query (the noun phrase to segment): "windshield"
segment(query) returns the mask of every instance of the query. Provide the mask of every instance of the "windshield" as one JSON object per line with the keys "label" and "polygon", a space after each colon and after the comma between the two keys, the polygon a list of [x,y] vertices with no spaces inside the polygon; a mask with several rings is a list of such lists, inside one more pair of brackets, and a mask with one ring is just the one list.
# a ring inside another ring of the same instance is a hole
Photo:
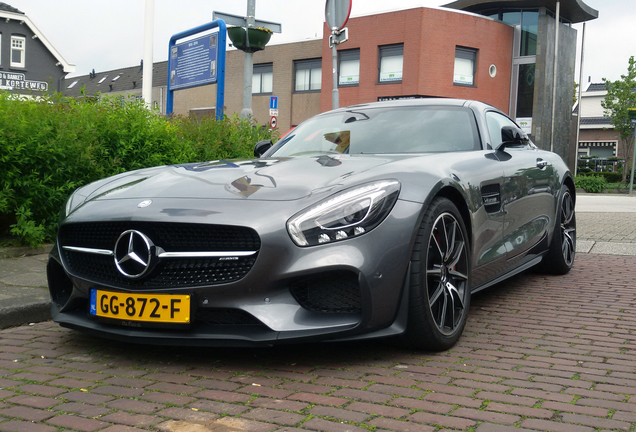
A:
{"label": "windshield", "polygon": [[474,117],[472,111],[464,107],[437,106],[373,108],[354,107],[344,112],[339,112],[313,118],[303,123],[288,136],[276,145],[270,155],[276,157],[298,156],[308,154],[344,153],[349,154],[381,154],[447,152],[477,150],[481,148]]}

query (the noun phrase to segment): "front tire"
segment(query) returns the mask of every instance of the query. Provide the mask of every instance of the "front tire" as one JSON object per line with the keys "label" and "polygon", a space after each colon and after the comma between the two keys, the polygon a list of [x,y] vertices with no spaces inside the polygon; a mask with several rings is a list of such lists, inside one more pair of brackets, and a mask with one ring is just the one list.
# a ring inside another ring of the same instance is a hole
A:
{"label": "front tire", "polygon": [[566,185],[561,187],[559,204],[555,226],[551,243],[548,251],[539,265],[542,272],[555,275],[563,275],[568,273],[572,267],[574,262],[576,251],[576,229],[575,206],[574,198],[571,191]]}
{"label": "front tire", "polygon": [[449,349],[457,342],[463,331],[466,322],[470,301],[470,249],[467,232],[465,225],[457,208],[450,200],[436,197],[427,209],[418,232],[411,260],[410,289],[408,325],[404,337],[405,342],[411,347],[433,351],[441,351]]}

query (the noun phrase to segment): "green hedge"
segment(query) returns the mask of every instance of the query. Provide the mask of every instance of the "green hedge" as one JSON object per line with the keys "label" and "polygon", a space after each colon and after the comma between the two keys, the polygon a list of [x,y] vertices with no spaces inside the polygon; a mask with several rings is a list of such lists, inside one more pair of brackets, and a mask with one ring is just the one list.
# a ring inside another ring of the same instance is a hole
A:
{"label": "green hedge", "polygon": [[104,97],[75,99],[55,95],[39,99],[19,100],[7,92],[0,91],[0,239],[17,238],[21,244],[37,245],[54,239],[58,213],[66,198],[77,187],[108,176],[135,169],[160,165],[221,159],[252,157],[254,144],[261,139],[272,138],[265,128],[257,127],[250,121],[225,118],[221,123],[209,118],[176,117],[168,119],[146,109],[142,102],[130,99]]}
{"label": "green hedge", "polygon": [[623,180],[623,176],[622,172],[605,172],[607,171],[599,172],[588,172],[590,171],[585,172],[581,170],[580,174],[581,176],[598,177],[604,177],[607,183],[617,183]]}
{"label": "green hedge", "polygon": [[601,176],[584,175],[580,175],[575,178],[575,183],[576,187],[584,189],[587,192],[593,193],[597,193],[601,192],[606,188],[607,184],[605,177]]}

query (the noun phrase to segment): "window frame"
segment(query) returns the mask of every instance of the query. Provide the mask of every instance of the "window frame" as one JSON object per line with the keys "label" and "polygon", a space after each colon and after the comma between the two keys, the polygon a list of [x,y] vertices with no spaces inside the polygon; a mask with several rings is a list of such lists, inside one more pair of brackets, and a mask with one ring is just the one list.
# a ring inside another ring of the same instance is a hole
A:
{"label": "window frame", "polygon": [[[294,76],[293,74],[294,82],[294,93],[317,93],[321,92],[322,86],[322,58],[314,58],[312,59],[302,59],[294,60]],[[305,90],[299,90],[297,87],[298,80],[297,79],[297,73],[302,70],[309,70],[309,89]],[[312,88],[312,70],[320,69],[320,84],[318,88]]]}
{"label": "window frame", "polygon": [[[346,50],[338,51],[338,87],[352,87],[359,86],[360,80],[360,48],[355,48]],[[343,61],[356,61],[357,59],[358,65],[358,81],[353,83],[341,83],[341,65]]]}
{"label": "window frame", "polygon": [[[255,92],[253,85],[252,88],[252,95],[269,95],[273,94],[273,63],[262,63],[260,64],[254,64],[253,67],[252,83],[256,75],[260,75],[260,87],[259,92]],[[263,92],[263,74],[267,73],[272,73],[272,87],[271,91]]]}
{"label": "window frame", "polygon": [[[455,51],[455,56],[453,78],[453,85],[465,87],[477,87],[476,82],[477,59],[479,50],[475,48],[456,46]],[[459,59],[469,60],[472,61],[472,83],[457,81],[455,77],[459,74],[456,73],[457,63],[458,58]]]}
{"label": "window frame", "polygon": [[2,66],[2,34],[0,31],[0,66]]}
{"label": "window frame", "polygon": [[[378,46],[378,67],[377,84],[387,84],[402,83],[403,79],[404,67],[404,46],[403,42],[398,44],[395,44]],[[388,80],[382,80],[382,59],[389,57],[401,57],[402,59],[401,75],[400,79]]]}
{"label": "window frame", "polygon": [[[25,68],[26,62],[26,37],[16,35],[12,35],[10,45],[10,68]],[[13,56],[14,50],[17,50],[21,52],[21,62],[13,62]],[[13,44],[15,40],[21,42],[21,48],[14,48]]]}

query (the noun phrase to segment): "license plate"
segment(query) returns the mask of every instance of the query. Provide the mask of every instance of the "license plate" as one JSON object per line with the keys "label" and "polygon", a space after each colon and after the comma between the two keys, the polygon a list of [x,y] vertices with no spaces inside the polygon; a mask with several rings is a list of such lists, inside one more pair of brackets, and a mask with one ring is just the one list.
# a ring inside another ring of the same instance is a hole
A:
{"label": "license plate", "polygon": [[189,324],[190,320],[190,295],[146,294],[137,294],[105,291],[101,290],[91,290],[89,311],[91,315],[108,318],[132,321]]}

